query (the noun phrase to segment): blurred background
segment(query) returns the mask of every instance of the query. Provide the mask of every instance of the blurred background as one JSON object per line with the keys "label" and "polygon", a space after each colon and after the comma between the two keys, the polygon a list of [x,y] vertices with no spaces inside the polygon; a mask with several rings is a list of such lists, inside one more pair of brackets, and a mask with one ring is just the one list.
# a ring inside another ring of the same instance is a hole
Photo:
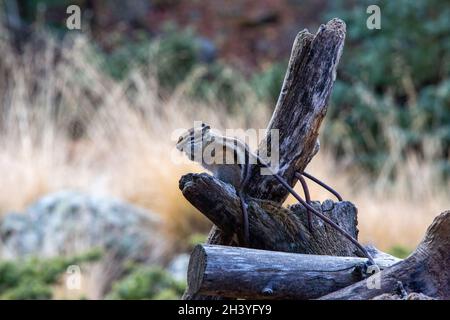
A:
{"label": "blurred background", "polygon": [[[406,257],[416,246],[434,217],[450,207],[450,5],[447,1],[402,1],[250,0],[235,1],[157,0],[108,1],[2,0],[0,6],[0,299],[177,299],[183,292],[188,255],[194,245],[205,240],[211,224],[185,200],[178,188],[178,180],[184,173],[204,171],[194,164],[177,165],[172,160],[174,141],[170,140],[173,129],[191,127],[194,120],[203,120],[218,128],[265,128],[275,105],[296,33],[305,28],[315,33],[319,26],[335,16],[347,23],[347,37],[328,111],[320,133],[321,149],[307,170],[335,187],[347,199],[355,203],[359,211],[360,239],[400,257]],[[375,3],[381,7],[381,30],[368,30],[366,7]],[[66,8],[73,3],[81,8],[81,30],[68,30]],[[330,196],[322,190],[312,188],[314,200],[325,200]]]}

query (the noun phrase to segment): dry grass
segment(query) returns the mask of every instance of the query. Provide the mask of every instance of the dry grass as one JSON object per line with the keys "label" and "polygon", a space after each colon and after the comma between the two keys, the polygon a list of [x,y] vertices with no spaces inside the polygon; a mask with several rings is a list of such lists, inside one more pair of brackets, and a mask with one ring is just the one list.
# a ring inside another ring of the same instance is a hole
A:
{"label": "dry grass", "polygon": [[[166,222],[166,230],[173,242],[174,250],[186,249],[191,235],[198,232],[207,233],[211,224],[183,198],[178,187],[178,180],[184,173],[200,171],[198,166],[188,161],[173,148],[178,136],[171,135],[176,129],[192,127],[195,120],[203,120],[218,128],[243,127],[244,119],[228,117],[222,112],[220,106],[210,106],[190,102],[185,97],[183,84],[172,96],[163,98],[158,95],[158,87],[151,73],[141,70],[134,72],[123,82],[114,82],[85,57],[94,58],[85,39],[80,37],[64,44],[60,50],[49,38],[40,44],[38,51],[31,47],[22,55],[16,55],[4,39],[0,41],[0,51],[3,58],[0,64],[0,93],[2,97],[0,129],[0,174],[2,181],[0,188],[0,215],[12,211],[21,211],[32,202],[49,192],[69,188],[102,195],[112,195],[148,209],[162,216]],[[74,141],[71,137],[76,126],[83,127],[84,136]],[[261,111],[258,116],[264,117]]]}
{"label": "dry grass", "polygon": [[[210,225],[183,197],[178,188],[178,180],[183,173],[201,170],[192,163],[176,164],[173,160],[174,141],[170,137],[174,129],[191,127],[194,120],[206,121],[219,128],[264,127],[268,117],[264,107],[255,105],[251,119],[234,118],[225,114],[219,106],[210,106],[189,102],[183,94],[183,85],[173,96],[162,98],[157,94],[158,87],[150,73],[142,71],[133,72],[128,79],[120,83],[111,80],[84,57],[90,52],[85,38],[78,38],[72,43],[65,43],[60,51],[50,39],[37,50],[27,50],[23,56],[16,55],[4,40],[0,40],[0,77],[0,93],[2,98],[0,130],[0,175],[2,179],[0,186],[0,214],[21,210],[44,194],[64,188],[73,188],[93,193],[113,195],[149,209],[165,218],[168,233],[174,244],[174,250],[184,249],[190,235],[196,232],[206,232]],[[356,203],[359,209],[361,237],[365,242],[371,242],[384,249],[399,244],[412,248],[417,244],[433,217],[450,206],[449,188],[436,187],[433,168],[411,156],[405,164],[398,180],[392,183],[382,176],[374,181],[357,171],[340,166],[326,150],[322,150],[310,165],[309,171],[333,185],[348,199]],[[75,123],[83,123],[85,136],[73,142],[68,136]],[[330,196],[313,187],[313,198],[324,199]],[[57,59],[54,54],[58,51],[60,55]]]}

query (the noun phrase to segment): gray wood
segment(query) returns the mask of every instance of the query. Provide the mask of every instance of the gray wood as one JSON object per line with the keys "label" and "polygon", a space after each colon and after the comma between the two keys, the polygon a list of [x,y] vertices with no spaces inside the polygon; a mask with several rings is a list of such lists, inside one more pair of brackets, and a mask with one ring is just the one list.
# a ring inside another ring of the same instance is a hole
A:
{"label": "gray wood", "polygon": [[[249,247],[254,248],[277,251],[313,254],[345,256],[355,256],[357,252],[355,247],[337,231],[318,218],[313,216],[313,230],[312,234],[307,228],[306,213],[304,206],[296,205],[285,208],[274,202],[261,199],[247,198],[248,207],[249,229],[250,240]],[[206,173],[199,174],[186,174],[180,181],[180,188],[185,198],[227,235],[231,235],[240,232],[242,214],[239,199],[233,187]],[[356,217],[357,211],[353,204],[347,201],[337,202],[328,200],[323,203],[313,202],[313,207],[339,224],[346,231],[356,238],[358,231],[356,227],[357,221]]]}
{"label": "gray wood", "polygon": [[[278,129],[280,146],[279,153],[280,173],[292,186],[296,183],[295,172],[304,170],[318,150],[318,133],[322,120],[326,113],[328,101],[336,75],[336,70],[343,48],[346,30],[344,21],[334,19],[319,28],[318,32],[314,35],[305,30],[300,32],[295,39],[283,85],[274,113],[267,128],[269,133],[271,129]],[[304,226],[291,216],[289,211],[283,211],[279,207],[289,194],[272,176],[261,176],[259,167],[253,167],[250,180],[245,191],[248,195],[261,200],[251,202],[249,213],[252,217],[250,223],[251,247],[264,249],[321,254],[335,254],[352,255],[353,247],[346,244],[341,247],[343,240],[339,237],[334,237],[338,242],[330,241],[316,246],[319,233],[310,236]],[[216,225],[211,231],[208,242],[214,244],[237,245],[232,237],[241,227],[241,210],[234,192],[232,188],[204,176],[199,180],[195,178],[200,176],[187,175],[180,180],[180,188],[187,199]],[[268,135],[262,142],[257,151],[263,158],[267,151],[266,146],[270,146],[271,137]],[[200,298],[185,294],[184,299],[195,299]],[[264,200],[274,201],[263,205],[258,202]],[[274,213],[279,213],[279,217],[270,217]],[[356,231],[356,214],[354,219]],[[266,239],[261,235],[269,235]]]}
{"label": "gray wood", "polygon": [[[315,35],[311,34],[306,30],[301,31],[297,36],[294,42],[288,68],[277,104],[267,129],[267,136],[262,140],[258,152],[263,158],[268,147],[270,152],[270,129],[279,129],[279,149],[280,169],[278,173],[293,186],[297,181],[294,175],[296,171],[303,171],[313,156],[318,150],[316,144],[321,123],[326,113],[328,102],[336,76],[336,71],[343,48],[346,30],[345,23],[338,19],[334,19],[321,26]],[[287,198],[288,192],[272,176],[259,174],[259,168],[255,167],[252,171],[250,182],[245,192],[256,198],[270,200],[281,203]]]}
{"label": "gray wood", "polygon": [[[261,297],[311,298],[327,293],[322,299],[368,299],[384,297],[426,297],[450,300],[450,211],[445,212],[435,219],[422,242],[411,256],[400,262],[374,248],[369,248],[378,263],[392,266],[369,278],[349,285],[365,275],[351,272],[362,259],[355,257],[355,248],[338,233],[314,216],[312,234],[306,229],[305,209],[299,205],[284,209],[281,205],[289,193],[272,177],[259,175],[259,167],[253,167],[250,180],[247,186],[250,240],[250,248],[287,252],[255,252],[250,249],[209,247],[197,247],[192,254],[189,269],[189,286],[184,299],[208,299],[227,296],[232,298]],[[345,25],[340,19],[333,19],[325,25],[314,35],[304,31],[300,32],[295,40],[283,87],[268,129],[278,129],[280,138],[280,173],[292,186],[296,183],[295,172],[304,170],[318,150],[318,132],[326,111],[345,37]],[[206,174],[187,174],[180,181],[180,188],[187,200],[216,225],[210,233],[208,243],[236,245],[233,235],[241,231],[241,207],[234,188]],[[353,236],[357,237],[357,210],[350,202],[328,202],[314,204],[315,208],[326,214]],[[266,147],[270,146],[271,137],[267,136],[259,146],[258,153],[264,158]],[[380,278],[380,287],[369,288],[368,282]],[[333,268],[338,265],[345,267],[338,270]],[[297,253],[310,254],[305,256]]]}
{"label": "gray wood", "polygon": [[[365,278],[364,266],[368,259],[364,258],[298,254],[212,245],[198,245],[193,251],[188,270],[188,283],[190,294],[214,295],[231,298],[266,299],[314,299],[350,285]],[[376,263],[383,269],[401,261],[390,257],[376,258]]]}
{"label": "gray wood", "polygon": [[374,283],[373,279],[367,279],[324,296],[320,299],[350,299],[354,300],[371,299],[394,294],[398,291],[399,282],[406,294],[416,293],[428,296],[437,299],[450,299],[450,211],[446,211],[434,219],[434,221],[428,229],[424,238],[415,251],[407,258],[401,262],[383,271],[379,275],[380,284],[379,288],[368,289],[367,281]]}
{"label": "gray wood", "polygon": [[[316,35],[311,34],[306,30],[301,31],[297,36],[294,42],[288,67],[277,104],[267,129],[268,134],[262,141],[257,152],[263,159],[268,160],[263,156],[271,153],[266,149],[271,145],[270,133],[273,128],[279,130],[279,147],[280,174],[293,186],[297,181],[294,175],[296,171],[303,171],[314,155],[318,152],[319,146],[317,138],[320,125],[326,113],[328,101],[336,75],[336,70],[343,48],[346,30],[345,23],[337,18],[320,27]],[[255,198],[271,200],[281,203],[286,199],[288,193],[272,176],[260,176],[260,169],[256,165],[252,170],[251,176],[245,192]],[[215,244],[225,244],[218,240],[229,236],[221,235],[221,229],[215,229],[211,238],[216,240]]]}

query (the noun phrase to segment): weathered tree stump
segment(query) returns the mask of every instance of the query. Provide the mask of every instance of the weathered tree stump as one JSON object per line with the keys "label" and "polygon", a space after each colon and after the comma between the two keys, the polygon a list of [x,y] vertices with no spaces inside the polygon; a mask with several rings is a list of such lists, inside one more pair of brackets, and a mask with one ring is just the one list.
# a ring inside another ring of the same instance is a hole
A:
{"label": "weathered tree stump", "polygon": [[[256,152],[263,157],[270,154],[271,129],[277,129],[279,134],[279,173],[293,187],[297,181],[295,172],[304,170],[319,149],[318,136],[320,125],[326,113],[328,101],[336,75],[336,70],[343,48],[346,30],[344,21],[335,19],[321,26],[315,36],[304,29],[297,36],[294,42],[288,67],[280,95],[273,115],[267,129],[267,135]],[[319,234],[314,238],[308,234],[302,220],[291,215],[289,210],[282,208],[282,204],[288,195],[288,191],[269,175],[260,175],[260,168],[254,165],[245,193],[255,200],[249,201],[250,247],[264,249],[309,253],[324,254],[314,250],[315,243],[313,239],[320,239]],[[210,219],[216,226],[211,229],[208,244],[237,245],[236,241],[232,241],[233,234],[240,231],[242,227],[240,221],[241,210],[234,188],[206,174],[198,175],[190,174],[181,178],[180,187],[186,199]],[[350,255],[355,250],[349,246],[339,246],[315,245],[322,250],[327,249],[326,254],[343,254]],[[200,299],[204,298],[185,294],[184,299]],[[356,237],[356,210],[354,210],[354,229]],[[342,243],[342,237],[336,236],[338,243]],[[261,234],[274,236],[264,239]],[[334,253],[332,248],[339,249]],[[270,226],[264,225],[271,222]]]}
{"label": "weathered tree stump", "polygon": [[[315,36],[306,30],[301,31],[297,36],[294,42],[288,67],[276,107],[267,129],[267,136],[263,139],[257,151],[264,159],[264,155],[270,155],[271,129],[279,129],[279,153],[280,169],[279,174],[289,182],[292,186],[296,183],[295,172],[304,170],[313,157],[319,150],[319,146],[317,138],[320,125],[326,113],[328,101],[336,75],[336,70],[343,48],[345,37],[345,23],[338,19],[333,19],[325,25],[322,25]],[[287,198],[288,192],[276,179],[268,175],[260,175],[260,167],[254,166],[246,190],[247,194],[256,198],[275,201],[280,204]],[[210,238],[211,244],[226,244],[223,240],[229,240],[228,236],[220,234],[220,229],[213,228]]]}
{"label": "weathered tree stump", "polygon": [[[294,205],[289,208],[285,208],[273,201],[250,198],[246,200],[248,205],[250,242],[248,247],[268,250],[301,253],[346,256],[356,256],[356,248],[350,244],[341,234],[318,218],[313,216],[313,232],[311,233],[306,226],[306,209],[300,205]],[[242,214],[239,199],[233,187],[205,173],[184,175],[180,182],[180,188],[185,198],[226,234],[231,235],[239,229]],[[328,200],[323,203],[313,202],[313,207],[339,224],[343,229],[356,238],[358,231],[356,226],[357,222],[357,211],[353,204],[347,201],[337,202]]]}
{"label": "weathered tree stump", "polygon": [[[400,262],[396,259],[373,248],[369,250],[384,271],[366,279],[367,274],[359,271],[366,260],[357,257],[358,253],[354,246],[333,228],[314,216],[312,232],[307,228],[306,209],[301,205],[282,207],[289,192],[272,176],[260,175],[260,167],[254,165],[245,191],[248,210],[250,241],[247,249],[218,246],[197,247],[192,254],[189,267],[188,286],[183,299],[252,298],[284,298],[363,299],[396,297],[400,286],[401,296],[421,297],[450,298],[449,259],[450,212],[446,212],[436,219],[428,231],[425,239],[411,257]],[[279,129],[279,173],[292,187],[297,181],[294,173],[304,170],[318,150],[318,130],[325,115],[345,37],[345,25],[340,19],[334,19],[321,27],[315,35],[302,31],[296,36],[281,93],[268,128],[268,134],[259,146],[258,153],[262,157],[270,153],[271,129]],[[185,175],[181,178],[179,186],[185,198],[215,224],[208,239],[208,244],[235,246],[239,244],[234,235],[241,233],[242,209],[235,188],[206,173]],[[328,200],[323,203],[313,202],[314,208],[332,220],[352,236],[357,239],[357,211],[354,205],[348,201],[335,202]],[[367,282],[381,275],[381,289],[368,289]],[[271,252],[251,249],[263,249]]]}

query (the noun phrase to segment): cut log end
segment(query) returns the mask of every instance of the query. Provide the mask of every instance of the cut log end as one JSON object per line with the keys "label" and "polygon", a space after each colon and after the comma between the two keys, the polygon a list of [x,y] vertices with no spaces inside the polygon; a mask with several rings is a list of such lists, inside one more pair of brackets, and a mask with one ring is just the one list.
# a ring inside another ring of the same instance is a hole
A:
{"label": "cut log end", "polygon": [[204,282],[204,278],[206,267],[206,253],[202,246],[198,245],[192,250],[191,256],[188,267],[188,279],[192,279],[188,282],[190,283],[189,288],[189,293],[191,295],[200,291],[200,285]]}

